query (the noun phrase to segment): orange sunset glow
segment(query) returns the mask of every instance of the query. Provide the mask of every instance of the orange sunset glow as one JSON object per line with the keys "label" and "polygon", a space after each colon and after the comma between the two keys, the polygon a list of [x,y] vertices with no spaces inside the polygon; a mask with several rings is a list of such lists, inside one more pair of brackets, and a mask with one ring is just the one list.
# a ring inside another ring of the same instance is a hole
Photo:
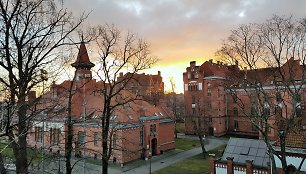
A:
{"label": "orange sunset glow", "polygon": [[237,28],[240,24],[259,23],[263,22],[274,14],[279,15],[292,15],[298,19],[306,16],[305,8],[306,6],[306,1],[293,0],[289,1],[285,0],[235,0],[231,1],[227,0],[149,0],[116,0],[112,1],[102,0],[66,0],[63,4],[76,15],[85,12],[90,12],[87,22],[91,25],[104,25],[105,23],[112,24],[124,31],[130,31],[136,33],[150,43],[151,47],[151,54],[160,60],[153,68],[144,72],[151,74],[157,74],[157,71],[161,71],[166,91],[171,90],[169,78],[173,77],[176,83],[176,92],[183,93],[183,83],[182,74],[191,61],[196,60],[198,65],[209,59],[215,59],[214,55],[218,48],[220,48],[222,41],[228,37],[232,29]]}

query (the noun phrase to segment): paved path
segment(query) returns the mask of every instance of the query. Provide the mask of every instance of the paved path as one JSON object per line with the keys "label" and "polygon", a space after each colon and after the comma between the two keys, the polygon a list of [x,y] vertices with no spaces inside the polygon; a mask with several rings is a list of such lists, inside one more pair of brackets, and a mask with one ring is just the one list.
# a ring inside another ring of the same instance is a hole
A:
{"label": "paved path", "polygon": [[[166,158],[161,157],[160,159],[156,160],[152,160],[151,166],[151,170],[152,172],[156,171],[183,160],[201,153],[201,147],[198,147],[193,149],[177,153],[171,156],[165,157]],[[145,161],[147,162],[143,165],[127,171],[121,171],[120,169],[116,168],[109,168],[109,174],[122,174],[120,173],[129,174],[144,174],[149,173],[150,163],[150,161]],[[207,151],[215,148],[219,146],[227,143],[227,140],[225,139],[220,138],[208,137],[208,143],[205,147]],[[86,170],[85,174],[94,174],[101,173],[102,169],[102,167],[101,166],[88,163],[87,162],[85,166]],[[83,163],[84,162],[80,161],[75,165],[73,172],[75,174],[83,174],[84,172],[84,168]],[[48,164],[47,163],[46,168],[49,168],[50,173],[57,173],[58,166],[58,162],[52,162]],[[195,136],[189,136],[181,135],[186,137],[180,137],[182,138],[186,138],[195,139]],[[61,169],[63,171],[64,164],[62,164]],[[55,169],[50,171],[50,167],[51,168]]]}
{"label": "paved path", "polygon": [[[202,152],[201,147],[200,147],[185,151],[169,157],[167,158],[162,159],[158,161],[152,162],[151,166],[152,172],[156,171],[183,160],[201,153]],[[227,141],[228,140],[213,138],[208,138],[209,140],[209,144],[205,145],[206,151],[211,150],[217,147],[226,143]],[[149,173],[149,161],[147,165],[145,165],[141,166],[132,170],[124,172],[126,174],[142,174]],[[118,174],[116,173],[110,173],[113,174]]]}

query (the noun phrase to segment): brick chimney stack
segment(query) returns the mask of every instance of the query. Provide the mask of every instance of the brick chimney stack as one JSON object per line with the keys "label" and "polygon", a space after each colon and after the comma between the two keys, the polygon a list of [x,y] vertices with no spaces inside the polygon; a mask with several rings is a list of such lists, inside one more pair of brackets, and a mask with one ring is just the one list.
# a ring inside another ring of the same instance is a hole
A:
{"label": "brick chimney stack", "polygon": [[233,161],[234,158],[232,157],[228,157],[226,158],[227,160],[227,174],[234,174]]}

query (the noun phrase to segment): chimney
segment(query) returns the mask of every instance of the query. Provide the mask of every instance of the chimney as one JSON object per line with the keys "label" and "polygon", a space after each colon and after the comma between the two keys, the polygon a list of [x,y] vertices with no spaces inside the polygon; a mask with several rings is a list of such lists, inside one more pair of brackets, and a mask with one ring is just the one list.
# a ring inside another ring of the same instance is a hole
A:
{"label": "chimney", "polygon": [[253,174],[253,167],[252,162],[254,161],[250,160],[246,160],[246,174]]}
{"label": "chimney", "polygon": [[209,62],[212,63],[213,63],[213,59],[209,59]]}
{"label": "chimney", "polygon": [[234,174],[233,161],[234,158],[232,157],[228,157],[226,158],[227,160],[227,174]]}
{"label": "chimney", "polygon": [[119,77],[122,77],[123,76],[123,72],[120,72],[119,75]]}
{"label": "chimney", "polygon": [[190,61],[190,67],[192,67],[196,66],[196,61]]}
{"label": "chimney", "polygon": [[161,76],[161,72],[159,70],[158,72],[158,76]]}
{"label": "chimney", "polygon": [[209,159],[210,169],[210,173],[212,174],[216,174],[215,165],[215,154],[209,154]]}

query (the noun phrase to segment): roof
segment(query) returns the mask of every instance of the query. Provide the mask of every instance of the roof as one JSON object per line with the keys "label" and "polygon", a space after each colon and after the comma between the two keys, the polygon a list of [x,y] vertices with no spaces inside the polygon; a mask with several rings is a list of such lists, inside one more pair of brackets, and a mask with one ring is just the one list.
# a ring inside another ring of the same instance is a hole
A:
{"label": "roof", "polygon": [[248,160],[253,160],[253,164],[256,166],[261,167],[266,167],[269,160],[268,154],[267,151],[267,147],[264,141],[262,140],[251,139],[239,138],[230,138],[230,139],[224,152],[221,160],[223,161],[227,161],[226,157],[234,157],[233,162],[237,163],[238,164],[245,164],[247,159]]}
{"label": "roof", "polygon": [[[110,124],[111,129],[112,128],[119,129],[125,129],[137,127],[142,127],[143,125],[139,123],[130,123],[126,124]],[[74,126],[85,127],[102,127],[102,124],[97,122],[82,122],[74,124]]]}
{"label": "roof", "polygon": [[139,120],[144,121],[153,120],[157,120],[161,118],[158,116],[141,116],[140,115]]}
{"label": "roof", "polygon": [[[306,149],[306,131],[303,131],[299,132],[291,132],[287,134],[286,139],[286,147],[297,148]],[[278,146],[279,146],[279,141],[278,141],[273,145]]]}
{"label": "roof", "polygon": [[164,119],[160,119],[160,123],[167,123],[174,122],[174,120],[170,118],[162,118]]}
{"label": "roof", "polygon": [[90,62],[86,47],[84,42],[82,40],[80,47],[77,58],[77,60],[73,63],[71,65],[76,68],[77,67],[86,67],[90,68],[94,66],[95,65],[91,62]]}

